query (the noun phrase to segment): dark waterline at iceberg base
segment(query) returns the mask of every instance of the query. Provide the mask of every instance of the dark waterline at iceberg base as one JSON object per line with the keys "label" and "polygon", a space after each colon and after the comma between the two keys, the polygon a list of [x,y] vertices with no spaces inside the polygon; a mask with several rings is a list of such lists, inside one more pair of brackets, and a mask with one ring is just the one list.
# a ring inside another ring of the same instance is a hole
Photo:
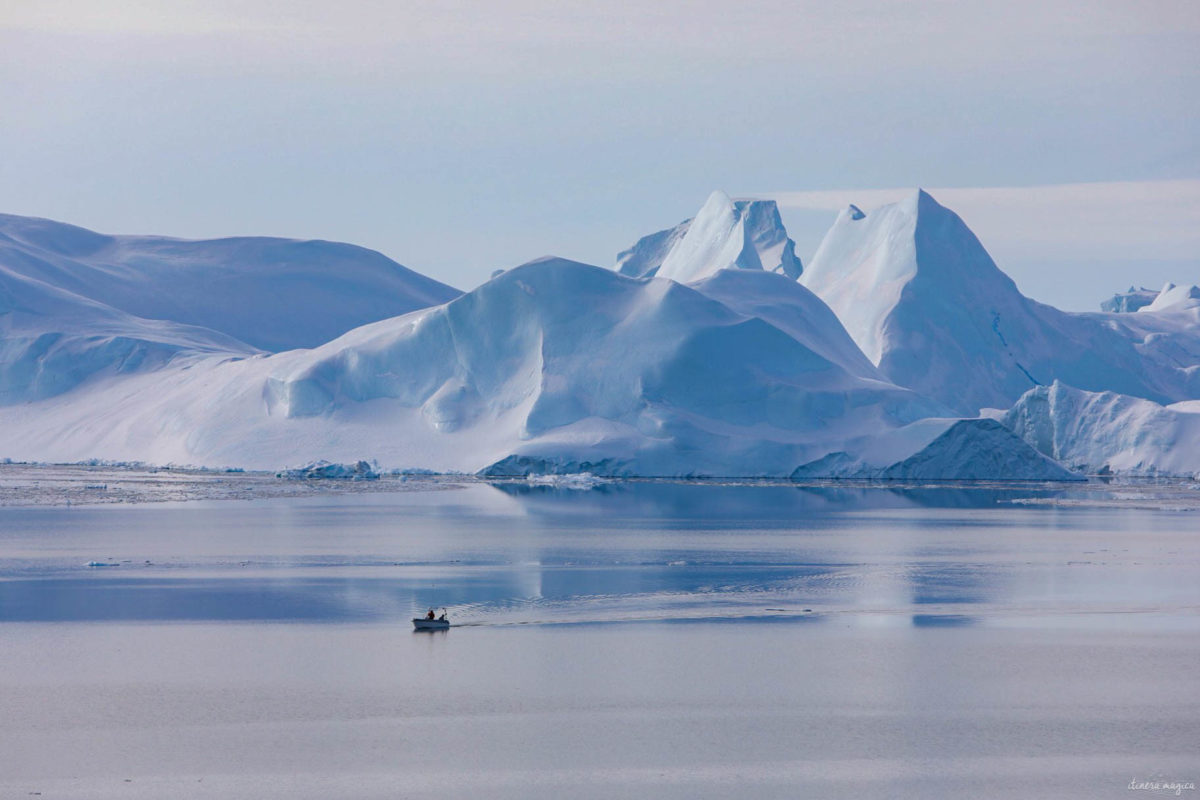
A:
{"label": "dark waterline at iceberg base", "polygon": [[[1197,676],[1200,545],[1195,512],[1027,505],[1071,493],[1062,487],[844,488],[629,482],[580,491],[516,483],[448,491],[275,500],[76,508],[0,508],[0,742],[0,788],[13,795],[124,797],[188,796],[639,797],[949,796],[1127,796],[1130,777],[1196,779],[1200,736],[1200,680]],[[435,635],[412,633],[407,619],[431,606],[447,606],[458,627]]]}

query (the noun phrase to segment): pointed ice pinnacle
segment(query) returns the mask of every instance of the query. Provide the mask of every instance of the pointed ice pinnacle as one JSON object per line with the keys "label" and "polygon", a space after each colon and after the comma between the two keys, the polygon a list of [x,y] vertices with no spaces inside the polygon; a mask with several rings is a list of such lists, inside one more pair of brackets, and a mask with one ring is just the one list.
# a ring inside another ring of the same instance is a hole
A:
{"label": "pointed ice pinnacle", "polygon": [[714,191],[696,217],[671,228],[646,236],[618,256],[617,271],[635,277],[667,277],[680,282],[691,282],[711,276],[721,269],[748,269],[772,271],[796,280],[802,272],[802,266],[794,251],[795,243],[788,237],[774,201],[752,200],[733,200],[721,191]]}
{"label": "pointed ice pinnacle", "polygon": [[887,379],[949,405],[960,413],[975,413],[982,408],[1006,408],[1031,387],[1057,380],[1090,391],[1110,390],[1165,403],[1200,395],[1190,355],[1175,361],[1172,353],[1195,353],[1196,335],[1176,309],[1188,312],[1187,291],[1174,289],[1143,311],[1157,311],[1170,303],[1172,314],[1121,315],[1122,320],[1066,313],[1025,298],[1010,278],[1002,272],[961,218],[919,189],[898,202],[875,209],[860,220],[843,210],[799,280],[831,307],[856,343]]}

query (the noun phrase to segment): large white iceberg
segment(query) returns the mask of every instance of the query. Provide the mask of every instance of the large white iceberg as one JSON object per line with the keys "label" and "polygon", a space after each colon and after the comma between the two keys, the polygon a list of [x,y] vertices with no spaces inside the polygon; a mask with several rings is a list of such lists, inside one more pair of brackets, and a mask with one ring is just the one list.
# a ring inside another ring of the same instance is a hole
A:
{"label": "large white iceberg", "polygon": [[1029,390],[1008,412],[994,412],[994,416],[1039,451],[1079,471],[1094,474],[1118,474],[1142,476],[1168,475],[1200,477],[1200,401],[1190,401],[1164,406],[1149,400],[1108,392],[1087,392],[1056,382]]}
{"label": "large white iceberg", "polygon": [[1152,305],[1136,314],[1071,314],[1023,297],[1009,277],[999,270],[977,238],[956,214],[938,204],[929,194],[918,190],[902,201],[865,213],[853,207],[842,212],[799,280],[829,304],[858,345],[887,379],[943,402],[962,414],[973,414],[986,407],[1006,408],[1030,388],[1059,380],[1091,391],[1109,390],[1166,403],[1200,397],[1200,310],[1181,296],[1160,311]]}
{"label": "large white iceberg", "polygon": [[[715,194],[694,220],[641,241],[622,263],[627,275],[551,257],[508,270],[466,295],[430,282],[368,251],[325,243],[248,239],[193,243],[147,237],[108,237],[47,221],[3,218],[0,230],[0,458],[63,461],[96,459],[272,469],[319,459],[337,465],[372,459],[383,469],[522,475],[857,477],[889,479],[1067,479],[1076,477],[994,420],[957,418],[1037,384],[1030,370],[1078,369],[1116,385],[1167,396],[1186,394],[1200,362],[1195,333],[1199,309],[1187,293],[1157,312],[1069,316],[1021,297],[958,218],[921,193],[888,211],[844,213],[818,254],[816,276],[803,275],[774,205]],[[249,302],[268,303],[277,282],[295,317],[265,313],[260,322],[225,303],[234,284]],[[185,300],[169,296],[175,278],[192,293]],[[287,348],[336,331],[310,350]],[[825,291],[829,305],[803,284]]]}
{"label": "large white iceberg", "polygon": [[360,325],[448,301],[459,291],[412,271],[371,250],[347,244],[262,237],[239,237],[197,241],[155,236],[111,236],[44,219],[0,214],[0,266],[12,276],[33,280],[136,317],[207,328],[260,350],[273,351],[316,346]]}
{"label": "large white iceberg", "polygon": [[[268,468],[305,456],[340,463],[371,457],[386,469],[417,468],[509,474],[578,473],[629,475],[787,476],[804,464],[890,436],[893,441],[880,469],[905,463],[883,477],[953,477],[974,451],[995,451],[994,432],[983,430],[943,441],[955,420],[943,420],[912,435],[913,422],[945,413],[942,407],[881,379],[821,303],[797,283],[765,271],[719,274],[691,286],[664,279],[629,279],[610,271],[553,258],[519,266],[449,303],[358,328],[321,347],[232,360],[215,357],[108,380],[37,403],[0,409],[9,457],[73,460],[89,457]],[[987,472],[986,477],[1063,477],[1037,457],[1014,473]],[[1017,453],[1025,445],[1004,430],[1001,435]]]}

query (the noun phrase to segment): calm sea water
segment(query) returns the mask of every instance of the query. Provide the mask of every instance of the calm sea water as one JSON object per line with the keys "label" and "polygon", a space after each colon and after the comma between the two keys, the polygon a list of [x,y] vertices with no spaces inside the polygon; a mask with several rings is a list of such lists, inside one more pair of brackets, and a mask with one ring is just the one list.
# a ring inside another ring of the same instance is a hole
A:
{"label": "calm sea water", "polygon": [[[1200,515],[1162,509],[1104,509],[1026,505],[1060,491],[1040,488],[884,489],[616,482],[581,491],[518,484],[314,499],[0,510],[0,795],[81,797],[726,797],[1139,796],[1129,781],[1200,782]],[[457,626],[442,634],[414,634],[408,618],[444,605]]]}

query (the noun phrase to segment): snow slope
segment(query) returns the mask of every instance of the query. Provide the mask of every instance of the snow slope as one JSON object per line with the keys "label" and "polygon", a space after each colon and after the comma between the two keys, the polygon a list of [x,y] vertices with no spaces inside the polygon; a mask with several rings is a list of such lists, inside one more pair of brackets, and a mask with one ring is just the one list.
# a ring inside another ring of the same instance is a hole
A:
{"label": "snow slope", "polygon": [[346,244],[261,237],[249,237],[194,241],[152,236],[109,236],[45,219],[0,214],[0,266],[14,276],[22,276],[144,319],[166,320],[211,329],[259,349],[270,351],[317,346],[357,326],[451,300],[460,292],[407,269],[376,252]]}
{"label": "snow slope", "polygon": [[1109,390],[1166,403],[1200,396],[1200,327],[1196,309],[1176,306],[1164,311],[1133,314],[1070,314],[1027,299],[996,265],[962,219],[919,189],[901,202],[865,214],[853,207],[842,212],[799,280],[830,305],[857,344],[887,379],[936,399],[965,415],[986,407],[1007,408],[1028,389],[1058,380],[1090,390]]}
{"label": "snow slope", "polygon": [[665,258],[685,235],[693,220],[688,219],[671,228],[642,237],[630,248],[619,253],[615,267],[620,274],[632,277],[654,277]]}
{"label": "snow slope", "polygon": [[1194,308],[1200,307],[1200,286],[1193,285],[1181,286],[1168,282],[1149,304],[1139,309],[1140,312],[1182,311]]}
{"label": "snow slope", "polygon": [[[974,426],[948,446],[941,435],[956,429],[956,420],[921,421],[942,408],[881,379],[837,327],[831,342],[828,311],[800,286],[770,273],[717,275],[692,287],[664,279],[633,280],[604,269],[548,258],[516,268],[446,304],[363,326],[318,348],[230,360],[219,356],[166,365],[156,372],[117,377],[35,403],[0,408],[4,456],[20,459],[73,460],[88,458],[269,468],[321,459],[342,463],[374,458],[383,467],[514,474],[587,471],[612,475],[789,475],[799,466],[851,448],[868,454],[890,476],[953,478],[984,452],[998,449],[995,433]],[[987,463],[1007,472],[986,477],[1062,477],[1054,465],[1037,455],[1023,464]],[[1002,430],[1006,448],[1018,453],[1026,445]],[[775,308],[765,301],[774,292],[782,298]]]}
{"label": "snow slope", "polygon": [[788,237],[774,201],[748,200],[732,200],[722,192],[714,190],[695,218],[687,220],[672,228],[643,237],[631,248],[619,254],[616,269],[622,274],[634,277],[666,277],[681,282],[700,280],[722,269],[764,270],[779,273],[795,280],[801,273],[802,266],[794,251],[795,243]]}
{"label": "snow slope", "polygon": [[849,336],[832,310],[814,294],[793,280],[778,274],[759,271],[726,269],[690,284],[691,288],[743,315],[761,318],[801,341],[824,357],[841,365],[856,376],[888,383]]}
{"label": "snow slope", "polygon": [[1039,451],[1082,472],[1103,474],[1200,476],[1200,403],[1193,401],[1165,406],[1147,400],[1109,392],[1087,392],[1057,382],[1028,391],[1007,413],[997,413],[998,419]]}
{"label": "snow slope", "polygon": [[142,319],[15,272],[0,263],[0,405],[29,402],[67,392],[105,376],[157,370],[170,363],[204,356],[244,357],[257,351],[229,336],[198,327],[163,321]]}

